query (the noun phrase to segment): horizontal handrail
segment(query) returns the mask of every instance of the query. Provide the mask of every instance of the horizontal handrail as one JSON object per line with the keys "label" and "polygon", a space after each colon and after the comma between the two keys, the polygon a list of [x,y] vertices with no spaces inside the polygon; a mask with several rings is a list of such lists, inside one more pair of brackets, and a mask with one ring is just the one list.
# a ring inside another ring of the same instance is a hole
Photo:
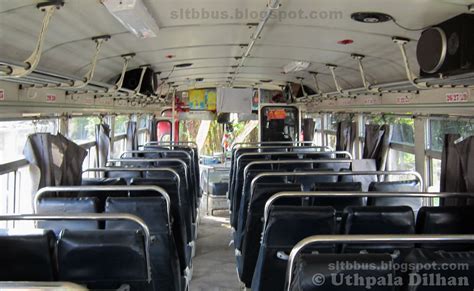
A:
{"label": "horizontal handrail", "polygon": [[[51,220],[98,220],[102,221],[109,220],[126,220],[134,222],[139,225],[142,229],[145,237],[145,251],[147,270],[147,279],[150,283],[152,279],[151,261],[150,252],[151,236],[150,231],[148,227],[144,221],[140,218],[134,215],[125,213],[92,213],[90,214],[58,214],[50,215],[28,214],[4,215],[0,215],[0,221],[28,221]],[[47,188],[53,188],[52,186]]]}
{"label": "horizontal handrail", "polygon": [[346,171],[342,172],[328,171],[322,171],[318,172],[264,172],[259,174],[252,180],[251,185],[251,189],[250,196],[252,196],[254,191],[255,185],[258,180],[264,177],[287,176],[375,176],[382,175],[389,176],[412,175],[417,178],[420,183],[420,191],[423,191],[424,187],[423,178],[418,172],[414,171]]}
{"label": "horizontal handrail", "polygon": [[297,155],[346,155],[349,159],[353,159],[353,157],[351,153],[347,151],[334,151],[330,152],[300,152],[302,153],[294,152],[272,152],[252,153],[244,153],[240,155],[237,159],[237,165],[243,157],[261,156],[264,155],[280,156]]}
{"label": "horizontal handrail", "polygon": [[152,142],[148,142],[144,144],[144,146],[151,145],[187,145],[191,145],[195,148],[197,148],[198,147],[196,142],[192,141],[156,141]]}
{"label": "horizontal handrail", "polygon": [[297,243],[293,248],[289,256],[286,273],[286,279],[285,288],[287,291],[291,291],[292,274],[296,256],[305,248],[310,245],[319,244],[332,244],[336,243],[355,244],[361,243],[378,244],[389,243],[393,244],[414,243],[465,243],[474,242],[474,235],[314,235],[306,238]]}
{"label": "horizontal handrail", "polygon": [[[177,179],[178,193],[180,193],[181,187],[181,178],[180,176],[174,169],[165,167],[161,168],[145,168],[113,167],[107,167],[103,168],[90,168],[83,171],[83,173],[88,172],[118,172],[122,171],[141,172],[169,172],[173,174],[176,178]],[[148,185],[133,185],[133,187],[137,187],[139,186],[144,187]],[[181,205],[181,202],[180,195],[177,196]],[[121,186],[124,187],[132,187],[130,186]],[[186,186],[188,186],[187,180],[186,182]],[[106,187],[104,186],[96,186],[99,187]],[[108,187],[112,187],[113,186],[106,186]],[[118,187],[119,186],[115,186],[113,187]],[[150,187],[152,186],[147,186]]]}
{"label": "horizontal handrail", "polygon": [[[270,149],[287,149],[291,150],[296,149],[321,149],[330,151],[328,150],[331,150],[324,146],[300,146],[286,145],[288,146],[282,145],[280,146],[276,145],[272,145],[274,146],[269,146],[251,147],[239,148],[235,149],[235,153],[239,152],[240,150],[247,149],[257,150]],[[332,148],[331,151],[333,151]]]}
{"label": "horizontal handrail", "polygon": [[178,163],[182,165],[185,171],[185,178],[188,179],[188,172],[190,171],[187,164],[182,160],[175,158],[162,158],[164,159],[158,158],[123,158],[121,159],[110,159],[107,161],[112,163],[133,162],[174,162]]}
{"label": "horizontal handrail", "polygon": [[130,151],[125,151],[121,153],[120,158],[126,158],[125,156],[128,154],[141,154],[139,153],[146,154],[154,154],[166,152],[181,153],[185,154],[187,158],[191,161],[192,161],[191,155],[187,152],[182,150],[143,150],[132,150]]}
{"label": "horizontal handrail", "polygon": [[20,159],[22,160],[18,160],[11,162],[9,162],[4,164],[0,164],[0,175],[6,174],[17,170],[23,167],[28,166],[29,162],[25,159]]}
{"label": "horizontal handrail", "polygon": [[288,198],[325,197],[335,198],[342,197],[366,197],[370,198],[391,197],[398,197],[427,198],[442,198],[465,197],[474,197],[474,193],[470,193],[444,192],[440,193],[426,192],[412,192],[414,193],[406,192],[348,192],[333,191],[317,192],[300,192],[287,191],[283,192],[279,192],[272,196],[266,201],[264,209],[264,219],[263,230],[265,231],[268,221],[270,213],[271,207],[275,202],[277,200],[281,198]]}
{"label": "horizontal handrail", "polygon": [[251,166],[257,165],[270,164],[311,164],[332,163],[352,163],[356,160],[348,159],[333,159],[323,160],[317,159],[319,160],[275,160],[259,161],[255,161],[248,164],[244,169],[244,184],[245,186],[246,179],[248,172],[249,171]]}
{"label": "horizontal handrail", "polygon": [[[239,146],[250,145],[256,145],[277,144],[281,144],[285,145],[286,144],[290,145],[301,144],[305,144],[316,145],[315,142],[307,141],[270,141],[268,142],[243,142],[233,143],[231,147],[232,151],[235,147]],[[331,150],[332,150],[332,148],[328,146],[321,146]]]}

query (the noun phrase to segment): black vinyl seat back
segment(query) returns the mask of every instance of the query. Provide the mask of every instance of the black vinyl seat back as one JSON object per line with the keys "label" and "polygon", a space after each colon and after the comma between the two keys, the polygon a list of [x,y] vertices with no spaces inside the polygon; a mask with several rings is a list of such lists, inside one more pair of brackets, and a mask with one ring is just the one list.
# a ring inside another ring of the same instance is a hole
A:
{"label": "black vinyl seat back", "polygon": [[[406,206],[394,207],[384,207],[368,206],[366,207],[347,207],[344,214],[341,233],[349,235],[392,234],[415,234],[415,223],[414,214],[411,208]],[[396,250],[413,248],[414,244],[393,244],[395,245],[385,244],[378,245],[370,244],[350,244],[341,246],[343,252],[351,253],[363,251],[378,252],[393,252]]]}
{"label": "black vinyl seat back", "polygon": [[[296,186],[294,187],[282,180],[285,177],[273,176],[265,177],[258,180],[255,184],[254,192],[250,194],[250,189],[247,190],[243,195],[240,206],[237,210],[238,212],[236,216],[236,230],[234,238],[234,244],[236,248],[241,249],[241,239],[245,230],[246,225],[247,221],[250,201],[255,195],[257,196],[268,195],[268,193],[276,194],[280,190],[291,189],[295,189],[295,191],[301,191],[301,186]],[[250,188],[249,184],[248,188]]]}
{"label": "black vinyl seat back", "polygon": [[129,171],[123,170],[125,171],[109,171],[105,173],[105,176],[108,178],[121,178],[125,180],[128,185],[130,181],[130,180],[134,178],[142,177],[143,176],[142,172],[138,171]]}
{"label": "black vinyl seat back", "polygon": [[[242,225],[239,225],[238,239],[233,240],[237,249],[241,250],[241,256],[238,260],[238,271],[241,281],[245,283],[246,286],[250,288],[260,246],[260,240],[263,228],[263,224],[264,208],[267,201],[269,199],[276,193],[284,191],[301,191],[301,185],[295,184],[260,183],[256,185],[255,190],[251,198],[249,205],[248,210],[244,215],[246,219],[242,221]],[[301,205],[301,198],[287,198],[276,201],[276,205]]]}
{"label": "black vinyl seat back", "polygon": [[[367,268],[363,270],[346,270],[340,275],[353,278],[356,276],[363,278],[386,278],[395,275],[393,271],[383,267],[393,263],[391,256],[386,254],[301,254],[296,260],[293,270],[292,282],[289,282],[291,291],[367,291],[366,285],[349,284],[344,280],[337,280],[342,284],[333,284],[332,277],[336,271],[330,269],[328,266],[335,266],[340,262],[356,262],[362,265],[369,266],[373,266],[373,270]],[[369,289],[373,291],[394,291],[395,287],[392,285],[387,286],[382,284],[379,284]],[[324,282],[320,287],[314,282]],[[318,276],[318,281],[314,281],[316,273]],[[277,290],[284,290],[282,289],[274,289]]]}
{"label": "black vinyl seat back", "polygon": [[[163,197],[133,197],[131,198],[110,198],[107,200],[106,213],[127,213],[135,215],[141,218],[149,228],[150,232],[154,239],[150,247],[152,265],[152,269],[155,285],[160,286],[160,290],[178,290],[179,283],[182,271],[186,268],[187,264],[185,257],[185,245],[176,246],[168,221],[166,201]],[[106,221],[106,230],[138,230],[141,228],[136,223],[128,221]]]}
{"label": "black vinyl seat back", "polygon": [[315,169],[331,169],[334,171],[339,172],[343,170],[348,171],[351,169],[351,163],[328,162],[326,163],[315,163],[314,166]]}
{"label": "black vinyl seat back", "polygon": [[[77,197],[93,197],[97,199],[98,203],[98,207],[99,211],[103,211],[105,207],[105,202],[108,197],[128,197],[128,191],[111,191],[105,195],[103,191],[88,191],[86,192],[79,192]],[[82,180],[82,186],[126,186],[127,182],[124,178],[90,178],[88,179],[86,178]]]}
{"label": "black vinyl seat back", "polygon": [[[274,167],[277,171],[286,172],[292,172],[296,170],[300,170],[301,171],[305,170],[309,170],[313,169],[313,164],[311,163],[287,163],[283,164],[275,164]],[[282,159],[286,160],[285,158]]]}
{"label": "black vinyl seat back", "polygon": [[[324,182],[329,183],[333,183],[337,182],[338,177],[335,175],[320,175],[318,176],[314,175],[310,175],[308,176],[294,176],[294,183],[301,184],[303,185],[303,191],[310,191],[314,184],[317,183],[322,183]],[[302,169],[296,169],[295,172],[315,172],[313,173],[322,172],[333,172],[333,170],[329,168],[319,168],[317,169],[308,170]]]}
{"label": "black vinyl seat back", "polygon": [[[420,192],[420,186],[419,181],[415,180],[410,180],[408,181],[379,182],[372,182],[369,186],[369,192],[408,192],[413,193]],[[410,206],[416,214],[423,205],[423,198],[419,197],[376,197],[374,198],[370,198],[368,202],[369,205],[378,206]]]}
{"label": "black vinyl seat back", "polygon": [[[474,234],[474,207],[470,206],[446,206],[444,207],[422,207],[418,213],[417,220],[417,233],[422,234]],[[449,251],[463,251],[474,250],[474,244],[438,244],[422,244],[420,247],[428,249],[444,250]]]}
{"label": "black vinyl seat back", "polygon": [[[163,188],[169,195],[171,204],[170,207],[172,222],[172,231],[175,243],[178,248],[178,252],[180,260],[180,264],[186,266],[189,264],[191,258],[186,252],[187,244],[193,241],[192,218],[191,204],[190,206],[187,195],[181,191],[178,195],[177,183],[170,181],[165,181],[158,179],[136,179],[132,181],[132,185],[155,185]],[[131,192],[131,197],[161,197],[160,193],[148,191],[138,191],[135,193]],[[181,198],[177,196],[181,194]]]}
{"label": "black vinyl seat back", "polygon": [[92,231],[64,230],[59,237],[57,248],[58,266],[58,280],[63,281],[70,281],[85,284],[91,289],[110,289],[117,288],[124,284],[132,285],[132,290],[149,290],[147,282],[147,272],[144,237],[141,233],[134,230],[98,230]]}
{"label": "black vinyl seat back", "polygon": [[[414,271],[409,271],[413,278],[415,274],[420,278],[447,278],[451,278],[451,284],[447,283],[443,285],[443,279],[439,280],[427,280],[428,282],[417,285],[413,284],[401,290],[420,291],[436,291],[440,290],[461,291],[471,291],[474,280],[474,252],[470,251],[445,251],[441,250],[417,248],[413,250],[405,256],[404,261],[405,265],[412,265],[425,266],[429,265],[446,266],[452,266],[455,268],[439,268],[435,271],[429,268],[420,268]],[[403,282],[409,282],[408,275],[404,274]]]}
{"label": "black vinyl seat back", "polygon": [[[99,210],[97,198],[43,198],[38,201],[37,208],[37,214],[49,215],[60,214],[75,214],[96,213],[103,212]],[[63,229],[76,230],[94,230],[100,228],[100,224],[98,221],[86,220],[65,220],[59,221],[48,220],[44,221],[38,221],[38,227],[40,228],[53,230],[58,235]]]}
{"label": "black vinyl seat back", "polygon": [[56,280],[56,270],[53,257],[56,240],[54,233],[48,230],[33,230],[27,233],[22,231],[17,233],[13,230],[0,230],[0,248],[4,251],[0,259],[0,281],[52,281]]}
{"label": "black vinyl seat back", "polygon": [[[278,290],[282,290],[285,282],[285,274],[288,261],[288,257],[293,247],[300,241],[307,237],[314,235],[332,235],[336,233],[336,222],[335,209],[331,207],[312,207],[290,206],[273,206],[270,212],[267,225],[264,233],[252,282],[252,291]],[[318,245],[310,250],[325,253],[335,253],[335,245]]]}
{"label": "black vinyl seat back", "polygon": [[[311,205],[318,206],[331,206],[335,208],[337,213],[341,215],[345,208],[349,206],[367,206],[367,197],[340,197],[336,198],[328,197],[317,197],[311,199]],[[354,192],[362,192],[362,184],[359,182],[337,182],[335,183],[315,183],[311,190],[318,192],[330,192],[334,191],[339,192],[345,192],[349,191]]]}

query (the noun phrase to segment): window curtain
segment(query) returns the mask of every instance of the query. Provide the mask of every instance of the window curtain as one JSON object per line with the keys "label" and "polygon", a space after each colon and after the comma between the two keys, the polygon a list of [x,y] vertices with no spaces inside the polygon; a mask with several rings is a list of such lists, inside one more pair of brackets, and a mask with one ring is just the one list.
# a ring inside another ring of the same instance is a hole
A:
{"label": "window curtain", "polygon": [[387,161],[391,137],[391,129],[390,125],[380,125],[370,124],[365,126],[365,138],[363,155],[363,159],[374,159],[376,162],[377,169],[381,171],[385,170]]}
{"label": "window curtain", "polygon": [[315,121],[311,118],[307,118],[303,120],[303,135],[304,141],[312,141],[314,140],[315,130]]}
{"label": "window curtain", "polygon": [[156,142],[157,140],[157,120],[154,116],[149,122],[149,138],[150,142]]}
{"label": "window curtain", "polygon": [[96,147],[97,147],[96,154],[97,167],[105,167],[107,163],[109,156],[111,140],[110,133],[110,126],[104,123],[96,125],[95,131]]}
{"label": "window curtain", "polygon": [[126,139],[126,149],[127,151],[131,151],[138,150],[138,137],[137,126],[137,122],[133,121],[129,121],[127,124]]}
{"label": "window curtain", "polygon": [[68,186],[81,185],[82,181],[82,165],[84,160],[87,155],[87,151],[81,147],[60,134],[54,135],[47,133],[37,133],[29,136],[24,148],[23,153],[26,159],[34,169],[32,171],[33,179],[36,183],[32,189],[34,193],[41,188],[49,186]]}
{"label": "window curtain", "polygon": [[[444,138],[443,147],[441,166],[441,171],[440,192],[474,192],[474,137],[470,137],[457,143],[455,142],[460,138],[460,134],[446,134]],[[474,199],[451,198],[442,200],[444,205],[474,205]]]}
{"label": "window curtain", "polygon": [[347,151],[352,153],[354,143],[356,136],[356,123],[355,123],[348,121],[340,121],[342,122],[338,122],[337,126],[336,141],[336,150],[339,151]]}

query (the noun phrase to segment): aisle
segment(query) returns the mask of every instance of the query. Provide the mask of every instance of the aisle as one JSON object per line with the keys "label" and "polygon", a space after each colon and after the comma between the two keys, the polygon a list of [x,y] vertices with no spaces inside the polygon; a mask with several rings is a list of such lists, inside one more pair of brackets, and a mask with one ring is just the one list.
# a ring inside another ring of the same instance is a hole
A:
{"label": "aisle", "polygon": [[194,269],[193,278],[190,284],[190,291],[236,291],[240,290],[236,269],[233,247],[229,247],[229,242],[231,239],[231,230],[229,224],[228,213],[216,211],[215,214],[218,217],[202,217],[198,235],[196,255],[193,260],[193,265]]}

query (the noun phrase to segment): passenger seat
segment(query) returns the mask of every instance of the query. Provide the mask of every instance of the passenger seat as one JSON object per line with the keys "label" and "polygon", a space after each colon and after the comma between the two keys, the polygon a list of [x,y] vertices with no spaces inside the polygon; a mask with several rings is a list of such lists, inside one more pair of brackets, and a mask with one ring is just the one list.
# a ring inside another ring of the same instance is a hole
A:
{"label": "passenger seat", "polygon": [[[285,273],[288,261],[288,257],[293,247],[300,241],[309,236],[316,235],[330,235],[336,233],[336,224],[335,209],[331,207],[310,207],[288,206],[275,206],[271,209],[267,227],[265,228],[252,283],[252,291],[263,291],[270,290],[275,291],[284,290],[285,277]],[[314,251],[329,253],[335,252],[335,245],[320,245],[310,249]]]}
{"label": "passenger seat", "polygon": [[[394,207],[383,207],[369,206],[367,207],[350,207],[346,208],[343,219],[342,228],[342,234],[349,235],[392,234],[415,234],[415,221],[413,212],[411,208],[406,206]],[[342,246],[342,252],[348,253],[365,252],[367,251],[381,253],[385,252],[392,253],[397,253],[397,250],[414,248],[414,244],[346,244]]]}

